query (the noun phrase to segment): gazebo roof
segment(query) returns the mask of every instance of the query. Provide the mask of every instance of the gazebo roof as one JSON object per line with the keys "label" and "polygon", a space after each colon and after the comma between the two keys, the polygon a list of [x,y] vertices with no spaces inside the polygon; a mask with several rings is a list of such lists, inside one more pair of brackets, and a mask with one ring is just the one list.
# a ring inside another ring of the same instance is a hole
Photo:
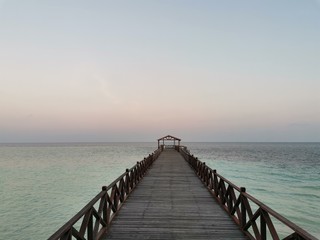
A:
{"label": "gazebo roof", "polygon": [[174,141],[175,140],[180,141],[182,140],[178,138],[171,135],[167,135],[163,137],[158,139],[158,141],[165,140],[169,140],[170,142],[170,140]]}

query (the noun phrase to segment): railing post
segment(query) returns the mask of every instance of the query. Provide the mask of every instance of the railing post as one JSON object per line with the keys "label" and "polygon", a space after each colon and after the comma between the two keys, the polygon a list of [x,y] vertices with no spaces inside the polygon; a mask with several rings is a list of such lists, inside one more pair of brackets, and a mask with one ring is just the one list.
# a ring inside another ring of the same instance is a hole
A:
{"label": "railing post", "polygon": [[246,207],[244,202],[245,202],[243,194],[244,193],[246,192],[246,188],[245,187],[241,187],[240,189],[241,205],[241,229],[243,229],[246,223]]}
{"label": "railing post", "polygon": [[[102,211],[103,211],[102,217],[105,222],[106,222],[107,226],[109,225],[109,221],[107,213],[107,208],[108,210],[107,206],[108,202],[107,204],[107,196],[106,198],[107,193],[108,192],[106,192],[104,196],[103,195],[104,206]],[[102,186],[102,191],[107,191],[107,190],[107,186]]]}
{"label": "railing post", "polygon": [[202,182],[203,181],[206,185],[206,175],[205,171],[206,167],[206,163],[204,161],[201,169]]}
{"label": "railing post", "polygon": [[133,168],[130,173],[130,175],[129,173],[130,177],[129,180],[130,178],[129,184],[130,182],[130,191],[133,189],[134,185],[136,172],[136,168]]}
{"label": "railing post", "polygon": [[129,173],[129,169],[126,169],[126,177],[125,184],[126,194],[128,195],[130,191],[130,181],[129,177],[130,179]]}
{"label": "railing post", "polygon": [[210,170],[209,173],[209,184],[210,184],[209,188],[212,193],[212,190],[214,187],[213,183],[214,185],[214,180],[213,175],[214,177],[213,170]]}
{"label": "railing post", "polygon": [[88,240],[92,240],[94,239],[93,232],[93,213],[91,208],[91,210],[88,224],[87,231],[87,238]]}
{"label": "railing post", "polygon": [[266,222],[264,217],[264,213],[263,211],[265,210],[260,209],[261,212],[260,217],[260,228],[261,240],[265,240],[267,239],[266,234]]}
{"label": "railing post", "polygon": [[228,210],[231,215],[231,213],[233,207],[233,203],[231,195],[230,184],[227,189],[226,196],[227,194],[227,200]]}
{"label": "railing post", "polygon": [[67,240],[72,240],[72,229],[69,230],[62,235],[60,239]]}
{"label": "railing post", "polygon": [[[140,163],[141,162],[137,161],[136,169],[135,184],[136,185],[140,178],[141,168]],[[144,160],[146,159],[145,157]]]}
{"label": "railing post", "polygon": [[213,171],[213,176],[214,174],[213,179],[213,185],[214,193],[217,198],[218,195],[218,183],[217,174],[216,176],[217,171],[215,168]]}
{"label": "railing post", "polygon": [[145,157],[143,162],[142,160],[141,167],[141,174],[140,174],[142,179],[143,176],[145,171],[145,170],[147,167],[150,160],[150,153],[146,159]]}
{"label": "railing post", "polygon": [[193,158],[196,165],[197,173],[199,177],[200,175],[199,176],[201,168],[201,167],[197,158],[192,155]]}

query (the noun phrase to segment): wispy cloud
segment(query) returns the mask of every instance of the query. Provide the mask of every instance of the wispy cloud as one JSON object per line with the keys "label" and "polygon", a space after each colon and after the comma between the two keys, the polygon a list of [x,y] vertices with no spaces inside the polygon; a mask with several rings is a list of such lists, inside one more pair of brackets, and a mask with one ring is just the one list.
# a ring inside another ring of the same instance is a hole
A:
{"label": "wispy cloud", "polygon": [[106,77],[102,77],[100,74],[96,73],[91,77],[98,83],[99,87],[99,88],[107,99],[113,104],[119,104],[120,102],[120,100],[116,93],[115,89],[111,86],[111,81],[109,81]]}

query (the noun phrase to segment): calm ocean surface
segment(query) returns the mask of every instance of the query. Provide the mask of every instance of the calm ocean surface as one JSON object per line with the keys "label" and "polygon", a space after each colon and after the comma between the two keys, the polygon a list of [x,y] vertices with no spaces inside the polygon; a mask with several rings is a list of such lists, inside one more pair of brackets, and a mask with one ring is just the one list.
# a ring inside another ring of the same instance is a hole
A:
{"label": "calm ocean surface", "polygon": [[[66,144],[0,144],[0,239],[46,239],[74,215],[101,190],[101,186],[109,184],[119,175],[156,149],[158,143],[68,143]],[[184,143],[193,154],[237,185],[247,187],[247,192],[277,211],[318,238],[320,238],[320,143]]]}

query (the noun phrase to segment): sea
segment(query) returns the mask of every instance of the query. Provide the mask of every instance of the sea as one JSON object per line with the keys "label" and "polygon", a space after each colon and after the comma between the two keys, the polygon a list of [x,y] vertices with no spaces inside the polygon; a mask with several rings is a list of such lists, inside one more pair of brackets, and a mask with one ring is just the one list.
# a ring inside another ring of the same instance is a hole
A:
{"label": "sea", "polygon": [[[141,160],[157,148],[157,142],[153,143],[74,143],[0,144],[0,239],[46,239],[72,217],[94,197],[101,191],[101,187],[109,184],[128,168],[132,167],[136,162]],[[316,237],[320,239],[320,143],[183,143],[190,152],[237,186],[246,187],[248,193]]]}

